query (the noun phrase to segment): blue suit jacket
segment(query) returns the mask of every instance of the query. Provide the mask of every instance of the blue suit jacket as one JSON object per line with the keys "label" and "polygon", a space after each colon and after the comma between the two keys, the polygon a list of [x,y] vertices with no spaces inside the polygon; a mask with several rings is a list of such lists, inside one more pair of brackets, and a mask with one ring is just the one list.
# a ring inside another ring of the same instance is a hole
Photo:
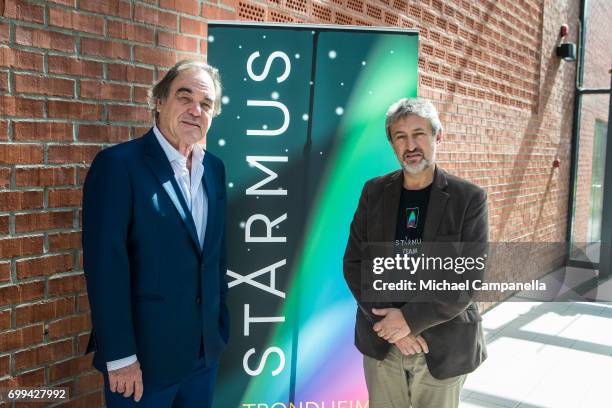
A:
{"label": "blue suit jacket", "polygon": [[93,328],[88,351],[95,350],[94,367],[106,371],[106,362],[137,354],[145,380],[163,380],[178,379],[189,372],[197,361],[202,338],[207,364],[217,361],[229,338],[229,316],[226,304],[227,283],[226,274],[227,267],[225,241],[226,196],[224,166],[220,160],[209,152],[205,152],[203,182],[208,198],[208,218],[203,249],[200,248],[194,222],[175,179],[171,165],[151,129],[143,137],[105,149],[96,156],[87,175],[83,192],[83,245],[84,267],[91,310]]}

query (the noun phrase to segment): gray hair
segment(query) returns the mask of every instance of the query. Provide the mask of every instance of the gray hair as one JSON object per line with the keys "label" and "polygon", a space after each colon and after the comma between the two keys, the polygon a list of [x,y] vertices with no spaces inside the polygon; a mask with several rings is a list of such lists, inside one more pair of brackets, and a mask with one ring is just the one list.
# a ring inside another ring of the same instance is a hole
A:
{"label": "gray hair", "polygon": [[391,126],[399,120],[410,114],[413,114],[429,121],[432,130],[432,134],[435,138],[442,130],[442,125],[439,118],[438,113],[434,105],[428,100],[421,98],[402,98],[390,106],[387,112],[385,126],[388,139],[391,140],[391,133],[390,135]]}
{"label": "gray hair", "polygon": [[213,81],[216,96],[214,101],[213,110],[214,117],[221,113],[221,106],[222,88],[220,74],[216,68],[206,63],[196,60],[186,59],[177,62],[166,74],[163,78],[159,81],[149,90],[148,97],[150,108],[155,119],[159,116],[156,107],[158,101],[166,99],[173,81],[179,75],[181,71],[190,70],[200,70],[208,73]]}

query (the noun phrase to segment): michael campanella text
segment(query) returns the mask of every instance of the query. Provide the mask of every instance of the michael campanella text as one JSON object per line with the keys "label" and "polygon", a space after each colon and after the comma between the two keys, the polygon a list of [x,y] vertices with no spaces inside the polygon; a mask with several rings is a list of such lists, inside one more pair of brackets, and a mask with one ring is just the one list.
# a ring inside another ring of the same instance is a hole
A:
{"label": "michael campanella text", "polygon": [[465,291],[469,290],[482,291],[497,291],[501,292],[510,291],[546,291],[546,283],[535,280],[528,282],[484,282],[481,280],[467,280],[460,282],[455,282],[444,280],[435,280],[421,280],[417,282],[406,280],[401,280],[397,282],[385,282],[381,280],[375,280],[373,283],[374,290],[379,291]]}

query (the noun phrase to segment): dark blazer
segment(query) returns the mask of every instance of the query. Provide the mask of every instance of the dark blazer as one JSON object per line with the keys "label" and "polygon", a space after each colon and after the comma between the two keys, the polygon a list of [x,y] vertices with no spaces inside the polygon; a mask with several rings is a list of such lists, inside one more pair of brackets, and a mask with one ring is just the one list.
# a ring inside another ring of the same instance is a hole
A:
{"label": "dark blazer", "polygon": [[[355,344],[362,353],[379,360],[384,359],[391,345],[385,340],[377,336],[372,327],[379,318],[371,314],[372,306],[381,307],[361,300],[361,263],[364,258],[365,245],[369,243],[394,242],[403,178],[403,171],[399,170],[370,180],[365,183],[350,229],[350,234],[344,257],[344,276],[358,304],[355,334]],[[422,335],[430,347],[426,359],[430,373],[439,380],[471,372],[487,358],[480,316],[476,305],[470,302],[433,302],[408,302],[403,304],[401,310],[414,335]],[[488,223],[486,193],[483,189],[467,181],[451,175],[436,166],[427,212],[422,242],[462,242],[486,245],[488,238]]]}
{"label": "dark blazer", "polygon": [[229,329],[229,316],[226,304],[227,283],[226,279],[227,263],[225,243],[226,196],[224,167],[220,159],[206,151],[204,158],[204,184],[208,198],[208,214],[204,245],[200,247],[193,219],[175,179],[172,167],[152,130],[143,137],[105,149],[96,156],[88,172],[83,191],[83,244],[84,266],[92,318],[92,331],[88,351],[95,350],[94,366],[104,372],[107,362],[137,354],[145,380],[168,380],[180,378],[192,370],[198,359],[202,339],[207,364],[216,362],[228,339]]}

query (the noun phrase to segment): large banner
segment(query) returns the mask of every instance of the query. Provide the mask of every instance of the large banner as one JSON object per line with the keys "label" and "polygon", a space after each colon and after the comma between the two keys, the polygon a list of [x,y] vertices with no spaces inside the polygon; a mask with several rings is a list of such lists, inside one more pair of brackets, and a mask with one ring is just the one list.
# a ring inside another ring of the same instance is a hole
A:
{"label": "large banner", "polygon": [[229,299],[232,321],[230,343],[222,361],[215,396],[215,407],[288,408],[354,408],[367,406],[367,393],[363,376],[362,357],[353,345],[356,305],[343,279],[342,260],[350,225],[365,180],[399,168],[386,138],[384,124],[386,109],[399,98],[417,96],[418,38],[415,31],[332,27],[209,23],[208,61],[220,69],[224,87],[223,112],[215,121],[208,138],[207,148],[222,158],[226,167],[229,207],[227,228]]}

